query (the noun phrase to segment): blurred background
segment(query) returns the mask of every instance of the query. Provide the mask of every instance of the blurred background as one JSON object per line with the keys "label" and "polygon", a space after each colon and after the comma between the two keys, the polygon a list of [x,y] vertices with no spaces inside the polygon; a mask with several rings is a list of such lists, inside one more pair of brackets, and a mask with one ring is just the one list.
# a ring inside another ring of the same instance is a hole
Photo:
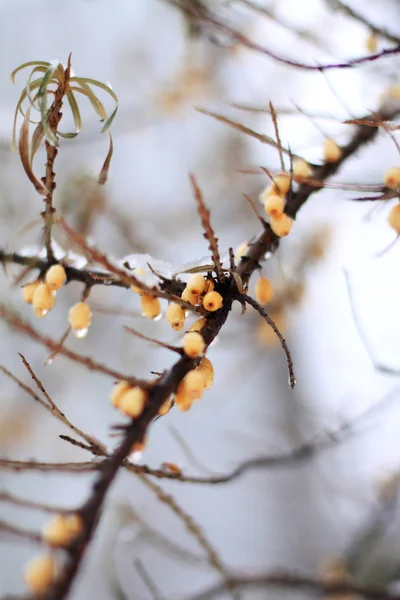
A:
{"label": "blurred background", "polygon": [[[399,576],[400,554],[399,538],[400,516],[396,506],[397,476],[400,471],[399,412],[400,334],[397,317],[400,296],[398,243],[376,258],[396,237],[387,224],[388,204],[351,203],[357,192],[327,189],[313,195],[299,214],[291,234],[263,267],[283,299],[271,312],[287,338],[294,360],[297,384],[293,392],[289,386],[285,357],[270,332],[249,309],[243,317],[237,307],[209,353],[217,374],[214,387],[185,414],[174,410],[153,425],[140,462],[156,468],[166,461],[179,465],[185,473],[224,473],[252,456],[282,454],[337,430],[346,423],[355,423],[353,434],[308,461],[288,468],[254,471],[224,485],[204,486],[170,481],[161,485],[197,522],[229,571],[250,573],[287,569],[316,577],[328,561],[344,558],[351,573],[366,583],[385,583]],[[12,69],[29,60],[57,60],[65,64],[71,51],[74,73],[111,83],[121,105],[113,125],[114,153],[108,185],[100,189],[94,183],[108,147],[92,109],[82,100],[84,130],[76,140],[62,140],[57,165],[56,210],[104,251],[118,258],[140,252],[179,265],[208,255],[187,174],[194,171],[211,212],[213,224],[223,251],[249,240],[260,227],[242,193],[256,199],[269,180],[261,173],[242,173],[262,165],[280,171],[278,151],[196,111],[196,106],[213,110],[264,134],[273,135],[271,116],[265,112],[234,109],[232,103],[268,108],[268,101],[290,113],[278,117],[282,143],[311,162],[321,162],[324,135],[346,144],[353,130],[342,121],[376,110],[388,89],[398,84],[399,58],[380,60],[356,69],[320,73],[295,70],[235,44],[217,32],[191,36],[182,13],[161,0],[118,1],[71,0],[67,3],[20,0],[0,3],[0,242],[5,249],[18,251],[40,242],[42,202],[25,176],[18,156],[10,151],[13,112],[26,80],[21,72],[13,86],[8,79]],[[70,597],[76,599],[189,597],[221,578],[182,521],[138,477],[122,472],[110,492],[97,534]],[[219,16],[277,54],[312,64],[340,61],[367,53],[370,30],[325,1],[257,0],[264,13],[242,1],[209,1],[209,5]],[[47,351],[0,323],[0,363],[29,384],[29,378],[17,354],[22,351],[52,397],[74,424],[113,447],[110,426],[120,419],[108,401],[113,382],[59,356],[46,366]],[[173,363],[169,353],[126,334],[121,325],[128,325],[177,344],[181,338],[163,321],[143,320],[135,294],[99,285],[90,296],[95,318],[86,339],[70,338],[66,345],[124,372],[144,377]],[[0,453],[2,457],[54,461],[90,460],[92,456],[58,438],[68,431],[22,392],[13,381],[1,374]],[[90,489],[91,475],[3,471],[1,489],[36,500],[74,507],[84,501]],[[59,293],[56,308],[39,324],[22,301],[19,286],[9,286],[21,270],[11,265],[1,276],[0,299],[57,340],[66,330],[68,308],[80,299],[81,286],[73,282]],[[381,133],[376,142],[348,161],[334,180],[341,183],[381,184],[385,169],[399,164],[398,151],[389,136]],[[0,593],[23,593],[22,566],[38,550],[30,543],[3,534],[0,538]],[[353,6],[375,24],[400,35],[400,9],[397,0],[352,2]],[[1,518],[38,531],[46,518],[42,513],[1,504]],[[34,166],[39,177],[43,171],[44,153],[39,153]],[[142,571],[148,572],[160,593],[150,590]],[[287,595],[281,590],[268,590],[268,597]],[[377,50],[391,44],[377,36]]]}

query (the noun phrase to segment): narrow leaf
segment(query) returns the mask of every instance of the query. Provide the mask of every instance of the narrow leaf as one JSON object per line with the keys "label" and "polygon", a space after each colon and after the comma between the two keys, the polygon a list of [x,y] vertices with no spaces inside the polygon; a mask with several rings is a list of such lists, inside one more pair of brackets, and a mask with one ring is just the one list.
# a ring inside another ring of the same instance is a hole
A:
{"label": "narrow leaf", "polygon": [[19,141],[19,152],[22,164],[25,171],[29,179],[32,183],[39,194],[46,195],[47,191],[43,183],[36,178],[33,172],[32,167],[30,160],[29,149],[29,123],[30,107],[28,107],[24,120],[21,126]]}
{"label": "narrow leaf", "polygon": [[12,72],[10,76],[11,81],[14,83],[15,81],[15,75],[20,71],[28,67],[33,66],[42,66],[48,68],[50,64],[49,62],[45,61],[30,61],[21,65],[14,70]]}
{"label": "narrow leaf", "polygon": [[41,122],[39,122],[36,127],[32,136],[32,146],[31,148],[30,161],[32,167],[33,163],[34,157],[40,146],[44,136],[44,131],[43,126]]}
{"label": "narrow leaf", "polygon": [[67,93],[67,99],[69,103],[73,117],[77,133],[82,130],[82,121],[78,103],[77,102],[73,92],[70,89]]}
{"label": "narrow leaf", "polygon": [[109,149],[98,179],[98,183],[101,185],[105,184],[108,178],[108,174],[112,157],[113,153],[113,141],[111,135],[109,131],[109,141],[110,139]]}

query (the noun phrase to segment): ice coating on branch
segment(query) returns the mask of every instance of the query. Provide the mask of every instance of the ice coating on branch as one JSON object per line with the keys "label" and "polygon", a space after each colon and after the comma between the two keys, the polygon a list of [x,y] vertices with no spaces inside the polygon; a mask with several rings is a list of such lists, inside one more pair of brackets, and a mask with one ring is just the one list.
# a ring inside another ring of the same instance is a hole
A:
{"label": "ice coating on branch", "polygon": [[[58,261],[62,260],[66,265],[76,267],[74,268],[80,269],[84,268],[88,263],[87,258],[70,250],[65,250],[58,244],[54,241],[52,241],[52,247],[55,259]],[[18,253],[23,256],[34,256],[45,259],[48,255],[45,247],[40,248],[37,246],[32,245],[22,248]]]}

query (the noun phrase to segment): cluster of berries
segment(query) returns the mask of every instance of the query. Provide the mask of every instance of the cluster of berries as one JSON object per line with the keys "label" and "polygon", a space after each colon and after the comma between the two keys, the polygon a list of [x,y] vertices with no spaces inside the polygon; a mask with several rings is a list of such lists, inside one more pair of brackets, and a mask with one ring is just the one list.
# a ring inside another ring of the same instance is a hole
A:
{"label": "cluster of berries", "polygon": [[[23,286],[22,291],[23,298],[25,302],[32,305],[35,316],[44,318],[55,305],[57,293],[65,283],[67,279],[65,268],[60,264],[54,264],[46,272],[43,280],[37,280]],[[81,338],[85,336],[91,323],[92,316],[92,312],[89,305],[85,302],[79,302],[70,308],[68,316],[70,326],[76,337]]]}

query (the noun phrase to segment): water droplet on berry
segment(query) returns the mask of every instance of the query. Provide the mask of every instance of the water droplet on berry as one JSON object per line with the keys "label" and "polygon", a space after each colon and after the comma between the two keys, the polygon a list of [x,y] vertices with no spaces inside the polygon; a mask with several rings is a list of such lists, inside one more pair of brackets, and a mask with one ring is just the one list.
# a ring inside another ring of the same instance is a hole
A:
{"label": "water droplet on berry", "polygon": [[73,334],[79,339],[80,339],[84,338],[87,334],[88,332],[88,328],[83,328],[79,329],[75,329],[73,330]]}

